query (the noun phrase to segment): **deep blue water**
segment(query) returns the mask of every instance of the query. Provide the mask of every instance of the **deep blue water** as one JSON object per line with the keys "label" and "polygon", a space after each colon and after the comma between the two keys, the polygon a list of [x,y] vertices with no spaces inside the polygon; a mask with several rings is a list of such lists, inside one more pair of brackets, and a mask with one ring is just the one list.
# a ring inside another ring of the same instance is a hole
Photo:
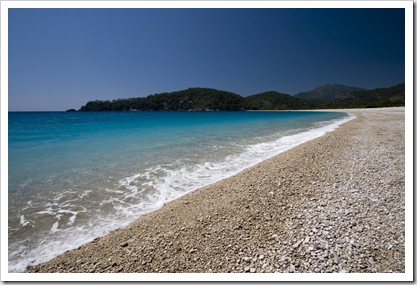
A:
{"label": "deep blue water", "polygon": [[39,263],[131,222],[144,213],[160,208],[166,202],[198,188],[234,174],[261,161],[333,129],[342,122],[350,118],[346,113],[316,112],[90,112],[83,113],[47,112],[9,112],[8,135],[9,160],[8,167],[9,243],[9,272],[23,271],[27,265]]}

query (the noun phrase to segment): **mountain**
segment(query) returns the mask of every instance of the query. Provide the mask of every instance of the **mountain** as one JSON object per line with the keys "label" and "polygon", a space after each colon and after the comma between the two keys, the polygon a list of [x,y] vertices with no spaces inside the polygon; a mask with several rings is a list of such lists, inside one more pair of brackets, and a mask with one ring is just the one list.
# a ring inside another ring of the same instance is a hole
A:
{"label": "mountain", "polygon": [[312,99],[317,99],[326,101],[333,100],[340,96],[343,96],[348,93],[355,91],[365,91],[366,89],[354,87],[338,84],[325,84],[310,91],[302,92],[296,94],[293,96],[303,99],[307,100]]}
{"label": "mountain", "polygon": [[[185,90],[155,94],[145,97],[111,100],[100,100],[90,101],[80,108],[79,111],[232,111],[255,110],[289,110],[335,108],[362,108],[375,107],[404,106],[405,102],[405,84],[403,83],[387,88],[380,88],[369,90],[341,85],[335,84],[328,84],[317,88],[311,91],[299,93],[295,96],[292,96],[274,91],[265,92],[245,97],[239,95],[231,92],[207,88],[189,88]],[[67,111],[76,111],[72,109]]]}
{"label": "mountain", "polygon": [[364,107],[368,108],[373,107],[405,106],[405,83],[400,84],[386,88],[379,88],[370,90],[362,91],[354,91],[339,95],[331,102],[331,108],[359,108]]}
{"label": "mountain", "polygon": [[301,99],[296,97],[274,91],[265,92],[249,96],[245,98],[246,108],[250,110],[287,110],[308,109],[310,106],[307,101]]}
{"label": "mountain", "polygon": [[187,111],[192,110],[196,111],[200,110],[211,111],[231,111],[244,110],[244,98],[234,93],[225,91],[207,88],[188,88],[190,89],[166,93],[153,94],[146,97],[142,97],[126,99],[119,99],[111,101],[102,101],[98,100],[94,101],[89,101],[86,105],[81,107],[80,111],[168,111]]}

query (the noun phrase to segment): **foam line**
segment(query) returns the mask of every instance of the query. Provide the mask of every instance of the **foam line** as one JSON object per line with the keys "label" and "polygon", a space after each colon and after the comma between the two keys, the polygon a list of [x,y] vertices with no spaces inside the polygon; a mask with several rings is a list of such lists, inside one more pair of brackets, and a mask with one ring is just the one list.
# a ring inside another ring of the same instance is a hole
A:
{"label": "foam line", "polygon": [[[87,210],[80,211],[64,210],[60,205],[71,206],[67,203],[59,205],[55,203],[46,205],[46,209],[38,211],[37,214],[47,215],[56,219],[49,231],[49,235],[43,238],[35,249],[28,249],[24,241],[20,241],[12,247],[9,246],[9,255],[17,258],[9,258],[9,272],[23,272],[28,265],[35,265],[48,260],[64,252],[75,248],[98,237],[106,234],[115,229],[126,226],[144,214],[159,209],[167,202],[178,198],[197,189],[233,175],[245,169],[305,142],[314,139],[334,130],[340,125],[354,118],[350,115],[341,119],[318,124],[314,128],[297,133],[288,133],[284,136],[270,141],[248,145],[238,153],[226,156],[222,159],[210,161],[202,161],[196,164],[191,163],[186,158],[167,164],[151,167],[139,173],[120,179],[117,189],[106,189],[111,195],[106,197],[99,205],[103,207],[110,206],[116,212],[106,215],[102,213],[92,217],[83,224],[75,222],[78,214]],[[67,222],[63,223],[72,226],[60,228],[60,221],[64,214],[70,215]],[[20,226],[25,226],[29,223],[22,214],[20,218]],[[83,198],[89,195],[92,190],[84,190],[78,197]]]}

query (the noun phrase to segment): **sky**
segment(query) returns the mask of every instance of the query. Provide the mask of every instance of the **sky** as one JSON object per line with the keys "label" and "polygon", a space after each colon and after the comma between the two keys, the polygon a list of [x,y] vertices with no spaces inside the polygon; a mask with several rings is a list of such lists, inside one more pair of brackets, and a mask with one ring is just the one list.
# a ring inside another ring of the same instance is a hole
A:
{"label": "sky", "polygon": [[288,8],[248,9],[149,9],[32,9],[9,9],[8,37],[9,67],[9,111],[63,111],[71,108],[78,109],[89,100],[111,100],[120,98],[143,97],[151,94],[182,90],[191,87],[205,87],[228,91],[244,96],[272,90],[292,95],[329,83],[341,84],[369,89],[392,86],[405,81],[405,9],[379,8],[292,9]]}

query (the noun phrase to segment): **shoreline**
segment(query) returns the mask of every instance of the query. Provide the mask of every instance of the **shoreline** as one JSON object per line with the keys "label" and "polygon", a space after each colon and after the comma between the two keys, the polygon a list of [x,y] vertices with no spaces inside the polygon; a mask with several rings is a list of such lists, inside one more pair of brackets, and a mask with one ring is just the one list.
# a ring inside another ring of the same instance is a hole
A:
{"label": "shoreline", "polygon": [[[204,162],[200,162],[194,170],[186,172],[184,178],[174,179],[176,187],[171,187],[170,183],[160,183],[157,188],[166,188],[179,191],[174,195],[164,195],[170,197],[164,201],[165,204],[198,189],[234,175],[243,170],[307,141],[322,135],[326,132],[331,131],[354,117],[344,113],[337,113],[342,114],[342,118],[328,119],[327,123],[318,123],[300,132],[273,139],[272,137],[268,139],[258,140],[256,143],[248,144],[243,152],[239,154],[225,157],[220,164],[209,164],[207,167]],[[23,272],[29,266],[33,266],[41,263],[46,262],[67,251],[78,247],[119,228],[127,226],[143,215],[159,209],[163,206],[162,202],[157,203],[158,200],[154,200],[153,209],[147,208],[140,211],[131,211],[131,217],[127,217],[119,215],[118,218],[113,218],[114,223],[104,223],[99,221],[89,224],[91,228],[90,232],[82,231],[77,232],[68,228],[66,232],[62,232],[46,237],[45,243],[38,245],[36,241],[31,242],[34,248],[30,248],[25,256],[14,255],[12,250],[10,250],[9,269],[10,272]],[[126,176],[126,183],[132,179],[130,176]],[[321,116],[328,117],[323,111]],[[339,117],[330,113],[330,117]],[[177,177],[175,172],[171,172],[174,177]],[[178,187],[181,182],[184,187]],[[188,184],[193,186],[188,188]],[[59,242],[54,244],[54,240]],[[265,131],[271,134],[271,131]],[[313,115],[312,111],[309,115]],[[77,238],[69,238],[72,236]]]}
{"label": "shoreline", "polygon": [[[61,255],[47,262],[29,268],[26,272],[341,272],[404,272],[404,223],[398,225],[398,243],[391,242],[389,252],[394,248],[396,253],[395,258],[389,258],[381,265],[381,253],[390,256],[385,250],[370,251],[362,246],[370,242],[373,238],[359,234],[371,229],[372,218],[366,219],[361,214],[372,214],[367,211],[354,209],[353,204],[369,202],[365,196],[356,201],[361,192],[375,191],[376,198],[386,193],[378,193],[374,183],[381,182],[370,174],[368,187],[357,187],[364,181],[354,175],[357,164],[365,171],[377,157],[364,160],[359,156],[353,160],[349,159],[356,150],[352,140],[362,143],[361,137],[365,137],[367,141],[363,147],[358,146],[362,155],[369,154],[373,144],[380,143],[393,156],[399,156],[396,162],[400,166],[404,159],[404,108],[394,108],[401,114],[385,109],[337,109],[331,111],[352,113],[356,118],[340,126],[336,130],[297,146],[218,182],[196,190],[167,203],[163,208],[145,215],[130,225]],[[404,168],[403,162],[394,175],[397,186],[393,189],[401,195],[391,203],[399,217],[393,216],[393,220],[404,221],[404,183]],[[342,235],[344,242],[334,235],[334,229],[342,230],[339,219],[351,218],[355,214],[360,216],[346,226],[353,231],[352,235]],[[338,190],[347,188],[347,182],[355,188],[351,196]],[[335,216],[330,209],[329,201],[334,201],[339,206]],[[310,219],[316,216],[328,221],[313,223]],[[359,249],[359,260],[350,260]],[[374,126],[384,125],[379,135]],[[392,140],[391,131],[397,131],[397,139]],[[396,154],[392,144],[400,147]],[[345,205],[344,201],[354,199]],[[392,185],[391,179],[385,184]],[[403,127],[398,129],[399,121]],[[395,119],[396,125],[390,124]],[[386,166],[386,161],[380,161]]]}

